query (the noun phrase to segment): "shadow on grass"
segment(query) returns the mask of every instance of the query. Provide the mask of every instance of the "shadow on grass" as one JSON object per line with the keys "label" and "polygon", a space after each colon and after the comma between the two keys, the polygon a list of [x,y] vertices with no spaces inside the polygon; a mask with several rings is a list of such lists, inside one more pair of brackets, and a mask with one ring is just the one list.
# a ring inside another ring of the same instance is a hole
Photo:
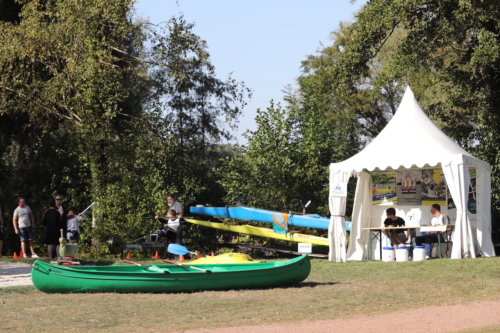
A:
{"label": "shadow on grass", "polygon": [[289,287],[293,288],[310,287],[323,286],[328,285],[345,284],[349,284],[351,283],[341,282],[303,282],[298,285],[292,286]]}
{"label": "shadow on grass", "polygon": [[[171,292],[167,294],[190,294],[208,292],[225,292],[234,290],[235,291],[248,291],[246,290],[262,291],[276,289],[290,289],[309,288],[313,288],[318,286],[322,286],[342,284],[351,284],[344,282],[303,282],[298,284],[289,286],[280,286],[265,288],[248,288],[234,289],[212,290],[195,290],[187,292]],[[6,287],[0,288],[0,296],[10,294],[31,294],[39,292],[34,286],[14,286],[10,287]],[[87,294],[112,293],[114,292],[86,292],[80,294]],[[145,292],[143,293],[132,292],[129,294],[154,294]],[[128,294],[126,293],[116,293],[119,294]],[[59,294],[58,292],[53,294]]]}

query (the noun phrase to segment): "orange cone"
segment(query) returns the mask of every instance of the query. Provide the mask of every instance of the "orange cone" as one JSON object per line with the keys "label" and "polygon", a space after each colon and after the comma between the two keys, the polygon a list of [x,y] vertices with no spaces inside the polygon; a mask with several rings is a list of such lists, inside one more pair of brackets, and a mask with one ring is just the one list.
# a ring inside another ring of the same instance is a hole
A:
{"label": "orange cone", "polygon": [[18,257],[16,253],[14,251],[13,258],[14,259],[18,259]]}
{"label": "orange cone", "polygon": [[215,256],[214,252],[212,250],[211,255],[212,257]]}
{"label": "orange cone", "polygon": [[131,259],[131,254],[129,251],[126,256],[127,259]]}
{"label": "orange cone", "polygon": [[182,255],[179,256],[179,261],[185,261],[184,256]]}
{"label": "orange cone", "polygon": [[155,254],[154,259],[160,259],[159,251],[156,251]]}
{"label": "orange cone", "polygon": [[21,259],[24,257],[24,253],[23,250],[21,250],[18,258]]}

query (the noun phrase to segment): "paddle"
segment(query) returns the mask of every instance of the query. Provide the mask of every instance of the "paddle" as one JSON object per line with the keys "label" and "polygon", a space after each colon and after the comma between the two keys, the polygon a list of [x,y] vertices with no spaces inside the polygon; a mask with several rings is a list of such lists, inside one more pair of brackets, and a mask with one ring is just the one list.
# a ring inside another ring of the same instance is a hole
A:
{"label": "paddle", "polygon": [[212,271],[196,267],[188,265],[182,264],[175,262],[167,260],[161,260],[164,262],[176,265],[193,269],[203,271],[207,273],[212,273]]}
{"label": "paddle", "polygon": [[85,210],[80,213],[81,214],[83,214],[95,204],[97,202],[93,202],[90,206],[88,206]]}
{"label": "paddle", "polygon": [[198,253],[189,251],[188,249],[181,245],[175,244],[169,244],[168,248],[167,249],[168,252],[177,255],[184,255],[189,253],[191,254],[198,255]]}
{"label": "paddle", "polygon": [[[167,219],[174,218],[174,219],[177,217],[163,217],[159,216],[158,219],[169,220]],[[155,217],[145,216],[146,217],[141,217],[144,219],[155,219]],[[194,218],[192,217],[184,217],[184,216],[181,218]]]}
{"label": "paddle", "polygon": [[140,264],[135,262],[130,261],[121,259],[121,261],[125,262],[126,263],[142,267],[148,269],[149,269],[160,272],[167,274],[168,274],[171,272],[163,270],[158,268],[152,267],[145,265]]}

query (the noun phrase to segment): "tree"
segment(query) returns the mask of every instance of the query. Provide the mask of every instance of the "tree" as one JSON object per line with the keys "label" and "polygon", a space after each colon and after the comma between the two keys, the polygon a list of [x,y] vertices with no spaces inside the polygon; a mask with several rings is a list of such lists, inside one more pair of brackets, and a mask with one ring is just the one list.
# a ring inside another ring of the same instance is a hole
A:
{"label": "tree", "polygon": [[[176,192],[186,205],[201,197],[210,197],[207,193],[218,177],[209,171],[224,151],[220,149],[223,139],[230,136],[227,128],[234,124],[244,105],[247,91],[243,84],[231,79],[224,82],[216,78],[204,42],[191,32],[192,25],[174,18],[162,29],[155,30],[150,24],[140,21],[134,24],[131,19],[132,1],[115,1],[111,3],[99,0],[89,2],[52,0],[43,2],[25,2],[0,22],[0,166],[2,182],[6,197],[24,194],[35,209],[35,215],[41,215],[48,197],[59,191],[68,199],[67,204],[76,207],[98,200],[93,216],[97,228],[90,228],[90,221],[86,225],[82,244],[87,251],[91,238],[95,244],[103,243],[111,233],[126,232],[129,240],[154,228],[153,223],[145,223],[139,217],[165,211],[165,193]],[[16,3],[8,2],[9,8],[14,8]]]}
{"label": "tree", "polygon": [[491,164],[492,180],[492,207],[498,219],[500,203],[500,170],[497,165],[500,154],[500,138],[496,133],[500,125],[500,114],[498,107],[500,100],[500,82],[497,77],[500,72],[500,46],[498,21],[500,17],[499,1],[440,1],[377,0],[368,2],[357,16],[356,22],[352,23],[353,38],[345,45],[333,70],[333,89],[337,92],[341,92],[355,83],[360,75],[366,72],[369,64],[398,28],[406,32],[391,54],[386,66],[395,81],[409,83],[412,87],[416,87],[415,92],[419,99],[424,100],[430,117],[442,124],[442,130],[457,142],[480,158]]}
{"label": "tree", "polygon": [[[224,168],[220,171],[224,188],[227,192],[226,202],[231,202],[236,197],[245,197],[248,205],[283,211],[301,211],[300,201],[312,200],[313,204],[312,209],[324,215],[328,214],[328,205],[326,200],[328,191],[328,166],[333,161],[340,161],[359,147],[358,139],[349,130],[349,126],[337,126],[332,122],[324,122],[322,118],[312,112],[305,114],[289,108],[283,108],[272,103],[265,111],[258,110],[256,120],[258,129],[254,132],[247,132],[248,146],[236,147],[233,158],[227,158]],[[343,124],[339,116],[337,125]]]}

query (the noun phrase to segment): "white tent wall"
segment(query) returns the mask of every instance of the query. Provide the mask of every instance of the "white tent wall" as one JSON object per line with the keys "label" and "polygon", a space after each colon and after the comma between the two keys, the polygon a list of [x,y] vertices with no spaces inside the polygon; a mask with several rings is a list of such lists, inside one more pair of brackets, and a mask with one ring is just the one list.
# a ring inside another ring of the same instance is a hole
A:
{"label": "white tent wall", "polygon": [[462,156],[461,158],[451,162],[443,166],[443,171],[448,184],[449,190],[452,196],[456,206],[456,215],[455,228],[451,258],[455,259],[466,258],[470,257],[475,258],[474,242],[472,233],[471,224],[467,211],[468,190],[470,181],[467,162],[465,160]]}
{"label": "white tent wall", "polygon": [[[345,222],[346,200],[346,196],[332,196],[330,193],[329,204],[331,215],[328,232],[330,249],[329,254],[329,260],[337,262],[346,262],[346,241],[347,243],[346,235]],[[331,175],[331,179],[334,184],[342,184],[346,189],[351,173],[339,171]],[[334,187],[330,186],[330,191]]]}
{"label": "white tent wall", "polygon": [[478,184],[476,188],[477,200],[477,211],[478,211],[476,224],[477,230],[477,242],[479,246],[479,253],[484,257],[488,257],[495,256],[494,246],[491,240],[492,231],[491,214],[491,201],[484,198],[490,198],[491,188],[491,175],[489,171],[482,168],[477,168],[477,178]]}
{"label": "white tent wall", "polygon": [[[419,106],[410,88],[408,87],[396,114],[378,136],[358,154],[342,162],[330,164],[330,187],[339,181],[338,175],[352,174],[359,177],[354,200],[349,248],[347,250],[347,260],[368,260],[370,237],[369,233],[361,228],[382,226],[385,216],[384,212],[389,206],[371,205],[371,172],[406,170],[411,169],[442,169],[457,209],[449,211],[450,218],[456,213],[455,241],[452,252],[452,258],[475,257],[476,251],[485,256],[495,256],[491,236],[490,177],[489,164],[475,158],[444,134],[427,116]],[[346,230],[338,226],[339,220],[331,218],[329,231],[330,249],[329,261],[344,261],[341,253],[345,243],[339,239]],[[428,206],[406,206],[394,205],[398,215],[404,218],[411,212],[412,216],[418,216],[419,220],[411,223],[430,224],[431,217]],[[477,215],[471,216],[467,211],[467,205],[469,185],[469,167],[476,167],[477,201]],[[344,215],[338,212],[345,212],[345,200],[338,200],[330,195],[329,202],[331,215]],[[442,208],[443,213],[448,213],[446,207]]]}
{"label": "white tent wall", "polygon": [[358,179],[355,198],[353,208],[349,246],[347,252],[347,260],[356,260],[360,261],[368,258],[368,251],[369,237],[368,233],[362,230],[362,228],[370,227],[371,223],[371,211],[370,207],[371,203],[371,199],[370,195],[371,191],[371,175],[367,172],[362,172],[357,175]]}
{"label": "white tent wall", "polygon": [[[461,163],[460,159],[443,168],[447,183],[454,198],[461,196],[462,200],[454,200],[457,209],[449,209],[445,204],[441,208],[441,212],[449,216],[455,225],[453,251],[451,255],[452,260],[469,257],[474,258],[476,253],[480,253],[484,257],[496,256],[491,238],[490,202],[482,199],[489,196],[481,192],[489,193],[490,185],[489,171],[477,167],[478,194],[476,198],[477,202],[477,214],[472,214],[467,211],[468,186],[469,182],[469,164]],[[379,248],[380,244],[378,240],[373,240],[368,231],[361,229],[370,227],[374,228],[382,226],[386,216],[385,210],[390,207],[396,208],[396,215],[405,219],[407,226],[429,225],[433,216],[430,212],[430,205],[372,205],[371,198],[372,179],[370,171],[357,174],[358,179],[353,207],[352,222],[349,243],[347,250],[346,259],[342,255],[344,243],[338,252],[331,251],[337,241],[342,241],[346,230],[339,227],[329,229],[330,249],[329,260],[337,262],[344,261],[358,261],[370,259],[379,259]],[[330,208],[334,211],[338,198],[330,197]],[[382,246],[389,245],[388,240],[383,236]],[[337,179],[333,177],[334,182],[338,183]],[[458,182],[458,187],[452,185]],[[482,182],[487,186],[481,186]]]}

